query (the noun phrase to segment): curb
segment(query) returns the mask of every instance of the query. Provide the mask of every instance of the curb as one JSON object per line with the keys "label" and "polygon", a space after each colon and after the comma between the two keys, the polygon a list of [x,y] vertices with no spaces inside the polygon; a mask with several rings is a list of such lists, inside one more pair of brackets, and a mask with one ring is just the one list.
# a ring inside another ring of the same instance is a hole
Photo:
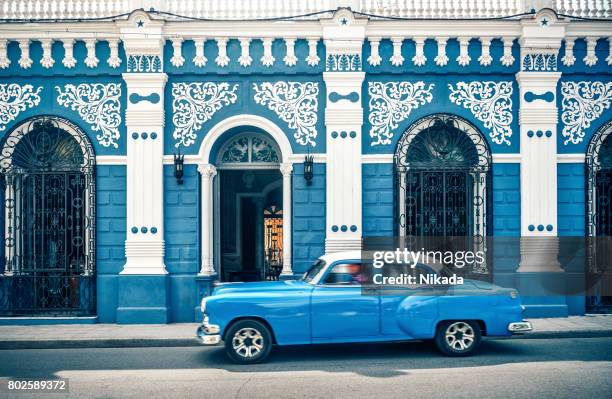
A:
{"label": "curb", "polygon": [[202,346],[194,335],[194,338],[166,339],[150,339],[146,338],[134,339],[97,339],[75,340],[18,340],[12,341],[0,340],[0,350],[31,349],[59,349],[82,348],[128,348],[151,347],[179,347]]}
{"label": "curb", "polygon": [[[191,338],[157,339],[140,338],[136,339],[97,339],[75,340],[17,340],[13,341],[5,340],[0,340],[0,350],[43,349],[97,348],[129,348],[152,347],[202,347],[196,337]],[[593,331],[574,331],[552,332],[533,332],[509,337],[491,338],[484,338],[487,340],[513,340],[536,339],[582,338],[591,338],[612,337],[612,330],[597,330]]]}

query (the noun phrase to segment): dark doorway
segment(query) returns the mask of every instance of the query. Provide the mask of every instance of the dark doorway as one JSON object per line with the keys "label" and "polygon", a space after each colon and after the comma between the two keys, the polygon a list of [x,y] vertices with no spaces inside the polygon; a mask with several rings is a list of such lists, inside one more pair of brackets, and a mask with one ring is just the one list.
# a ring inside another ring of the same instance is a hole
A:
{"label": "dark doorway", "polygon": [[[274,274],[267,270],[269,263],[266,246],[270,241],[266,234],[266,221],[272,208],[282,215],[282,175],[278,169],[219,169],[219,175],[220,181],[219,185],[220,249],[220,277],[222,281],[257,281],[271,278]],[[282,225],[280,234],[282,238]]]}

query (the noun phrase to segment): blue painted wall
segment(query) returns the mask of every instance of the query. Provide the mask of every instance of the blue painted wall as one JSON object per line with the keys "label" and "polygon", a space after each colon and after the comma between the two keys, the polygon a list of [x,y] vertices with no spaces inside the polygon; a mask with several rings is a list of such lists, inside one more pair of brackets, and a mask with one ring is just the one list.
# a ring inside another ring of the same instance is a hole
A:
{"label": "blue painted wall", "polygon": [[520,164],[516,163],[494,163],[492,169],[492,183],[493,205],[492,209],[493,233],[494,236],[520,236],[520,223],[521,219],[520,212]]}
{"label": "blue painted wall", "polygon": [[96,227],[97,237],[96,261],[97,275],[97,309],[99,321],[103,323],[111,323],[116,321],[117,295],[117,274],[122,270],[126,260],[125,256],[126,224],[126,167],[117,165],[110,166],[100,165],[97,169],[97,195],[96,199],[97,205],[97,223]]}
{"label": "blue painted wall", "polygon": [[306,185],[302,165],[295,163],[293,171],[293,216],[292,220],[293,226],[293,268],[294,274],[301,274],[306,271],[313,262],[325,252],[325,235],[326,213],[325,197],[326,185],[326,164],[315,163],[313,169],[314,174],[311,186]]}
{"label": "blue painted wall", "polygon": [[393,164],[389,163],[383,164],[364,164],[362,167],[363,203],[363,232],[364,236],[392,236],[394,233],[394,187]]}
{"label": "blue painted wall", "polygon": [[581,236],[585,235],[586,210],[585,173],[585,164],[558,164],[557,168],[558,196],[558,236]]}
{"label": "blue painted wall", "polygon": [[164,214],[165,262],[167,271],[170,275],[169,292],[170,313],[169,318],[170,322],[186,322],[193,321],[193,310],[198,301],[195,280],[195,275],[199,272],[200,264],[199,246],[200,241],[199,206],[199,175],[196,165],[184,165],[184,181],[182,185],[178,185],[173,174],[173,166],[167,164],[164,168]]}

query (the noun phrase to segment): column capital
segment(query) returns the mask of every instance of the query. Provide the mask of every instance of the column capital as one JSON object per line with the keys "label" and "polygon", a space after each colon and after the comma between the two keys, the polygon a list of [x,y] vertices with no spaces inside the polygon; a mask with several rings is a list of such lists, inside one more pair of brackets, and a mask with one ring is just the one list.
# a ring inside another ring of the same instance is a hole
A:
{"label": "column capital", "polygon": [[281,163],[280,166],[280,170],[283,176],[283,177],[287,177],[291,176],[293,169],[293,164],[289,163]]}
{"label": "column capital", "polygon": [[202,176],[203,177],[207,178],[211,178],[215,176],[217,174],[217,170],[215,166],[211,164],[198,164],[197,170]]}

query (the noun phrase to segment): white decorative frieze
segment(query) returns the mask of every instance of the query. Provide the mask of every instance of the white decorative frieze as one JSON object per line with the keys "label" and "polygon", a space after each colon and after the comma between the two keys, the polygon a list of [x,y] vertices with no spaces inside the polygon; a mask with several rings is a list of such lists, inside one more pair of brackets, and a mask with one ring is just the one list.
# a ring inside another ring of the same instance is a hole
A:
{"label": "white decorative frieze", "polygon": [[187,147],[194,143],[196,139],[196,133],[202,126],[206,122],[211,119],[216,112],[225,106],[236,103],[237,97],[238,84],[232,84],[225,82],[182,82],[178,83],[173,83],[171,92],[173,99],[172,103],[173,115],[172,119],[174,127],[173,137],[177,140],[176,147],[183,146]]}
{"label": "white decorative frieze", "polygon": [[490,50],[491,38],[489,37],[480,37],[479,39],[481,43],[481,54],[478,59],[479,63],[483,66],[490,66],[493,60],[492,56],[490,54]]}
{"label": "white decorative frieze", "polygon": [[286,47],[286,54],[284,58],[283,57],[283,62],[288,66],[294,66],[296,65],[298,60],[295,54],[295,38],[284,38],[284,40]]}
{"label": "white decorative frieze", "polygon": [[512,81],[501,81],[497,82],[493,81],[474,81],[472,82],[459,82],[455,85],[449,84],[450,93],[449,97],[450,101],[465,108],[470,110],[474,116],[484,124],[485,128],[490,129],[490,136],[492,141],[497,144],[505,144],[510,145],[509,139],[512,135],[511,124],[513,119],[512,114],[512,101],[511,97],[513,92]]}
{"label": "white decorative frieze", "polygon": [[53,66],[55,62],[53,58],[52,59],[51,49],[53,41],[50,39],[44,39],[42,40],[41,41],[41,46],[43,50],[43,54],[41,58],[40,63],[42,67],[47,69],[52,67]]}
{"label": "white decorative frieze", "polygon": [[40,93],[43,87],[39,86],[35,88],[31,84],[21,85],[12,82],[11,84],[0,84],[0,131],[4,131],[9,123],[14,120],[24,110],[37,106],[40,102]]}
{"label": "white decorative frieze", "polygon": [[29,50],[30,40],[28,39],[18,40],[20,52],[21,53],[18,62],[21,68],[26,69],[30,68],[33,62],[31,58],[30,59]]}
{"label": "white decorative frieze", "polygon": [[414,38],[415,44],[415,54],[412,59],[414,65],[417,66],[422,66],[426,64],[427,59],[424,53],[424,48],[425,38],[423,37],[416,37]]}
{"label": "white decorative frieze", "polygon": [[173,55],[170,60],[170,63],[175,67],[180,67],[184,65],[185,59],[182,55],[182,45],[183,41],[182,38],[174,38],[170,41],[172,42],[173,51]]}
{"label": "white decorative frieze", "polygon": [[226,38],[220,37],[222,38],[217,38],[215,39],[217,44],[218,50],[218,54],[216,58],[215,59],[215,63],[220,67],[225,67],[229,65],[229,61],[230,61],[229,57],[227,55],[227,43],[228,39]]}
{"label": "white decorative frieze", "polygon": [[118,68],[121,64],[121,58],[119,57],[118,46],[119,44],[118,39],[109,39],[108,42],[109,47],[110,51],[109,57],[107,60],[107,64],[112,68]]}
{"label": "white decorative frieze", "polygon": [[96,137],[101,146],[107,147],[111,146],[118,148],[118,141],[120,137],[119,127],[122,121],[120,100],[121,92],[121,85],[118,83],[110,83],[106,84],[98,83],[82,83],[77,86],[70,84],[66,84],[63,89],[59,86],[54,86],[58,93],[57,100],[58,104],[77,112],[82,119],[91,126],[92,130],[96,132],[100,132]]}
{"label": "white decorative frieze", "polygon": [[574,55],[573,51],[575,40],[577,38],[571,37],[567,37],[565,40],[565,55],[561,58],[562,63],[566,66],[571,66],[575,64],[576,58]]}
{"label": "white decorative frieze", "polygon": [[9,58],[8,57],[7,47],[8,43],[6,39],[0,39],[0,69],[3,69],[8,68],[11,62]]}
{"label": "white decorative frieze", "polygon": [[63,60],[62,58],[62,63],[66,68],[70,69],[76,66],[77,61],[73,54],[73,50],[74,40],[72,39],[67,39],[63,41],[64,55]]}
{"label": "white decorative frieze", "polygon": [[471,62],[471,58],[468,53],[468,47],[470,39],[469,37],[461,37],[458,39],[460,46],[460,53],[456,59],[457,63],[461,66],[467,66]]}
{"label": "white decorative frieze", "polygon": [[437,54],[434,60],[437,66],[445,66],[448,64],[449,58],[446,53],[446,47],[448,39],[448,37],[438,37],[436,38],[437,44]]}
{"label": "white decorative frieze", "polygon": [[202,67],[206,65],[207,61],[208,61],[204,54],[204,47],[206,39],[201,38],[194,39],[195,49],[195,55],[192,61],[196,67]]}
{"label": "white decorative frieze", "polygon": [[271,82],[253,83],[254,95],[254,101],[258,104],[265,106],[277,114],[280,119],[287,123],[289,128],[295,131],[294,137],[299,145],[316,145],[317,130],[316,129],[318,104],[319,84],[315,82],[277,81],[279,82]]}
{"label": "white decorative frieze", "polygon": [[598,59],[598,58],[595,52],[596,43],[598,38],[596,37],[588,37],[586,41],[587,41],[587,52],[584,58],[583,57],[583,61],[587,66],[591,67],[593,66],[597,63]]}
{"label": "white decorative frieze", "polygon": [[275,58],[272,53],[272,49],[273,39],[271,38],[264,38],[263,41],[263,47],[264,51],[263,56],[260,58],[261,64],[267,67],[271,67],[274,63],[275,62]]}
{"label": "white decorative frieze", "polygon": [[404,58],[401,53],[401,49],[403,41],[403,37],[393,37],[392,39],[393,49],[393,53],[389,60],[392,64],[394,66],[400,66],[404,63]]}
{"label": "white decorative frieze", "polygon": [[371,146],[391,144],[391,140],[393,136],[393,130],[397,128],[400,122],[406,119],[412,111],[420,106],[431,102],[433,98],[432,90],[435,84],[427,84],[422,81],[412,83],[412,82],[403,81],[401,82],[368,82],[369,110],[370,135],[373,140]]}
{"label": "white decorative frieze", "polygon": [[379,47],[381,38],[377,37],[371,37],[370,39],[369,37],[370,49],[370,54],[368,57],[367,61],[370,65],[374,66],[378,66],[381,64],[382,60],[381,56],[379,54]]}
{"label": "white decorative frieze", "polygon": [[94,68],[98,66],[99,60],[96,55],[96,44],[97,40],[95,39],[86,39],[85,42],[87,53],[85,60],[85,65],[89,68]]}
{"label": "white decorative frieze", "polygon": [[561,119],[564,125],[562,132],[563,137],[565,137],[564,144],[577,144],[583,141],[585,134],[585,130],[589,128],[592,122],[601,116],[605,110],[609,109],[612,101],[612,82],[586,81],[578,82],[561,82],[562,108]]}
{"label": "white decorative frieze", "polygon": [[319,39],[317,38],[309,38],[308,41],[309,53],[306,59],[307,64],[310,66],[315,66],[319,64],[320,60],[320,58],[317,53],[317,46]]}
{"label": "white decorative frieze", "polygon": [[500,61],[504,66],[509,67],[514,63],[515,59],[515,58],[512,54],[512,48],[514,40],[514,38],[512,37],[504,37],[502,38],[503,46],[503,54],[501,58],[500,57]]}
{"label": "white decorative frieze", "polygon": [[251,39],[249,38],[240,38],[241,54],[238,60],[239,64],[244,67],[249,67],[252,63],[252,58],[250,55],[250,43]]}

